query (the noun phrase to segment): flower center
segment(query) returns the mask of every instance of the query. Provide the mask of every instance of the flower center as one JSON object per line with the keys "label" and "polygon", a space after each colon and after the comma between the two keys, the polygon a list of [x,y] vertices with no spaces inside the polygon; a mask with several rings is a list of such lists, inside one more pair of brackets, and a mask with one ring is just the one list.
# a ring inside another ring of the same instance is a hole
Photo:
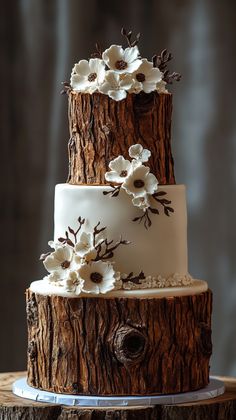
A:
{"label": "flower center", "polygon": [[117,60],[115,64],[116,69],[121,70],[123,70],[127,68],[127,62],[126,62],[123,60]]}
{"label": "flower center", "polygon": [[144,82],[145,80],[146,79],[144,74],[142,73],[137,73],[136,76],[136,80],[139,82]]}
{"label": "flower center", "polygon": [[127,170],[122,170],[120,174],[120,177],[126,177],[128,173]]}
{"label": "flower center", "polygon": [[70,261],[65,260],[65,261],[61,263],[61,267],[64,269],[65,269],[69,268],[70,264]]}
{"label": "flower center", "polygon": [[143,180],[139,179],[135,180],[134,180],[133,184],[135,188],[143,188],[145,184]]}
{"label": "flower center", "polygon": [[96,73],[90,73],[88,76],[88,80],[89,82],[93,82],[95,79],[96,81],[97,75]]}
{"label": "flower center", "polygon": [[96,272],[92,272],[94,273],[91,273],[90,277],[91,281],[93,281],[95,283],[101,283],[103,279],[103,277],[100,273]]}

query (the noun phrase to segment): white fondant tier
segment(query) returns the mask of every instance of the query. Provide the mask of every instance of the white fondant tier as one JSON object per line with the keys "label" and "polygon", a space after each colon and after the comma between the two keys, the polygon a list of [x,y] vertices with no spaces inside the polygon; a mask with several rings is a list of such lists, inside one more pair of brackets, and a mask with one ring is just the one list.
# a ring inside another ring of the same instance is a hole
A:
{"label": "white fondant tier", "polygon": [[165,215],[161,206],[159,215],[151,214],[152,225],[149,229],[145,229],[144,225],[131,221],[136,217],[142,215],[142,210],[134,206],[130,197],[122,188],[118,197],[112,197],[102,192],[111,190],[111,186],[82,186],[66,184],[57,184],[55,191],[55,225],[54,236],[55,240],[64,235],[69,226],[76,230],[78,225],[77,221],[79,216],[86,219],[85,229],[92,232],[94,227],[100,220],[102,226],[107,226],[106,235],[109,240],[119,241],[120,237],[129,240],[132,244],[121,246],[116,249],[114,256],[114,270],[127,274],[131,272],[137,274],[143,271],[146,277],[160,275],[167,278],[175,273],[185,276],[188,272],[187,243],[187,221],[185,189],[185,185],[172,185],[159,187],[158,191],[163,191],[167,193],[166,198],[171,201],[171,206],[175,211],[168,216]]}
{"label": "white fondant tier", "polygon": [[31,282],[30,289],[31,291],[37,294],[46,295],[55,295],[59,296],[75,298],[85,297],[90,298],[94,297],[109,298],[116,298],[120,297],[131,298],[158,298],[178,296],[186,296],[198,294],[202,293],[208,290],[208,286],[207,282],[200,280],[193,280],[193,284],[191,286],[175,287],[150,289],[146,289],[122,290],[113,290],[105,294],[94,294],[82,293],[78,295],[72,292],[68,292],[64,288],[49,282],[45,279],[42,280]]}

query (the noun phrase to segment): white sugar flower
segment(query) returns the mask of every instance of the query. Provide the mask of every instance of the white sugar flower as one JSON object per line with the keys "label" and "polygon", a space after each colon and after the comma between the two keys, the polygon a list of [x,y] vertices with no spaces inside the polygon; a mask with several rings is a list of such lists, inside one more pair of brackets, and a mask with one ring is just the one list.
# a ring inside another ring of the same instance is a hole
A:
{"label": "white sugar flower", "polygon": [[117,101],[124,99],[127,95],[127,91],[131,88],[133,81],[130,75],[126,74],[121,76],[116,72],[109,70],[110,71],[106,71],[105,79],[103,83],[99,88],[100,92],[107,95],[111,98]]}
{"label": "white sugar flower", "polygon": [[166,82],[163,80],[159,81],[156,85],[156,89],[158,93],[168,93],[168,90],[166,88]]}
{"label": "white sugar flower", "polygon": [[142,196],[137,196],[132,199],[132,201],[133,205],[140,208],[141,210],[146,211],[150,206],[150,202],[149,198],[147,194],[146,194]]}
{"label": "white sugar flower", "polygon": [[93,237],[92,233],[82,232],[80,236],[79,240],[75,245],[75,252],[79,257],[84,258],[84,257],[89,255],[92,259],[96,254],[96,250],[95,252],[93,241]]}
{"label": "white sugar flower", "polygon": [[111,263],[99,261],[95,262],[91,262],[87,264],[82,265],[78,270],[80,278],[84,281],[83,287],[82,288],[83,292],[90,293],[98,294],[100,293],[104,294],[111,290],[115,288],[115,272]]}
{"label": "white sugar flower", "polygon": [[88,61],[86,60],[80,60],[79,63],[75,64],[72,71],[71,80],[71,86],[73,90],[78,91],[86,91],[92,93],[97,90],[100,84],[104,81],[105,73],[105,64],[102,59],[93,58]]}
{"label": "white sugar flower", "polygon": [[68,276],[69,271],[70,271],[77,268],[79,263],[78,259],[75,259],[74,256],[73,248],[71,246],[67,245],[62,245],[64,246],[58,246],[54,252],[47,256],[43,262],[43,263],[45,267],[49,273],[57,272],[60,276],[62,280],[63,279]]}
{"label": "white sugar flower", "polygon": [[105,173],[105,178],[108,182],[119,183],[123,183],[125,179],[129,174],[131,170],[132,166],[130,161],[129,160],[125,160],[123,156],[120,155],[109,163],[109,167],[111,171]]}
{"label": "white sugar flower", "polygon": [[59,273],[57,272],[53,272],[47,276],[44,277],[44,279],[48,281],[50,283],[56,283],[60,282],[61,278]]}
{"label": "white sugar flower", "polygon": [[112,45],[104,51],[102,57],[107,66],[111,69],[116,71],[116,73],[132,73],[138,69],[142,62],[142,61],[139,57],[139,51],[137,46],[129,47],[124,50],[121,46],[116,45]]}
{"label": "white sugar flower", "polygon": [[[146,93],[149,93],[155,90],[158,82],[159,84],[162,80],[162,76],[163,76],[161,72],[158,68],[153,67],[153,63],[148,61],[147,59],[142,59],[142,62],[138,69],[133,73],[134,83],[133,88],[136,93],[143,91]],[[132,93],[132,89],[131,87],[131,91]]]}
{"label": "white sugar flower", "polygon": [[147,162],[149,159],[151,155],[151,153],[148,149],[144,149],[142,145],[138,144],[136,144],[129,147],[129,156],[134,159],[143,162]]}
{"label": "white sugar flower", "polygon": [[148,194],[152,195],[153,193],[157,191],[158,186],[158,182],[155,176],[151,173],[149,168],[143,165],[140,165],[135,168],[131,174],[127,177],[122,185],[122,188],[124,188],[128,194],[132,195],[136,197],[141,196]]}
{"label": "white sugar flower", "polygon": [[65,280],[64,282],[65,284],[66,290],[70,292],[75,292],[76,294],[80,294],[82,290],[83,285],[83,281],[79,278],[78,273],[77,271],[70,271],[68,276]]}
{"label": "white sugar flower", "polygon": [[48,244],[50,247],[51,248],[55,250],[58,246],[62,246],[62,243],[58,241],[56,241],[52,240],[48,242]]}

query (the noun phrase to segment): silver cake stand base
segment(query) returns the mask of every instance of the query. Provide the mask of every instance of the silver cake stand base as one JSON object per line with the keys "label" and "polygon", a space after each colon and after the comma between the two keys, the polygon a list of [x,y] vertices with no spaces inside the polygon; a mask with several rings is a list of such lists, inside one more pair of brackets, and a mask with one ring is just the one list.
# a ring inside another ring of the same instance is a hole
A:
{"label": "silver cake stand base", "polygon": [[224,383],[214,378],[210,378],[210,382],[208,386],[202,389],[192,392],[177,394],[142,396],[123,396],[119,397],[115,396],[94,396],[74,395],[60,394],[39,390],[31,387],[26,383],[26,378],[22,378],[15,381],[12,389],[14,394],[20,397],[40,402],[57,404],[62,405],[86,407],[101,407],[142,406],[165,405],[185,403],[210,399],[223,394],[225,390]]}

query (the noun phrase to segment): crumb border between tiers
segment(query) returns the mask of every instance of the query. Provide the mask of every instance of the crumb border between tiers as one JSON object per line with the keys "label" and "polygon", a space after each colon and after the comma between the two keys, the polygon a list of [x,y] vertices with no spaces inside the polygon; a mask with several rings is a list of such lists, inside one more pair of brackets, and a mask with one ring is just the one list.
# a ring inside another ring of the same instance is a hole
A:
{"label": "crumb border between tiers", "polygon": [[180,287],[175,287],[159,289],[148,289],[118,290],[114,290],[103,295],[101,294],[91,294],[81,293],[80,295],[76,295],[75,293],[63,291],[59,292],[58,288],[52,285],[46,284],[44,280],[40,280],[32,282],[29,289],[34,293],[48,296],[52,295],[70,298],[100,298],[104,299],[113,298],[147,298],[145,299],[183,296],[189,296],[202,293],[208,291],[208,284],[205,280],[194,279],[192,286]]}

